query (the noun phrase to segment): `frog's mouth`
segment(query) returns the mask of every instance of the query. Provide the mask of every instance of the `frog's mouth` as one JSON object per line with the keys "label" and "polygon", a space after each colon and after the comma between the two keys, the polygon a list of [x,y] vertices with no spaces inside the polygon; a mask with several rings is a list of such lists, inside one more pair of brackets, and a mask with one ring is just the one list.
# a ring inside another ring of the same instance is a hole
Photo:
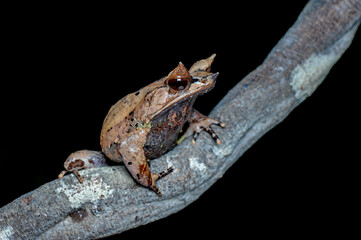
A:
{"label": "frog's mouth", "polygon": [[[193,79],[195,80],[192,84],[189,90],[190,90],[191,92],[193,87],[194,89],[192,94],[193,96],[193,94],[198,95],[206,93],[214,88],[216,81],[217,78],[219,74],[217,71],[217,73],[211,74],[205,77],[201,78],[194,77]],[[200,86],[197,86],[198,85]]]}
{"label": "frog's mouth", "polygon": [[181,102],[186,99],[189,98],[194,98],[194,99],[199,95],[206,93],[214,88],[219,72],[212,74],[202,78],[196,78],[198,77],[193,78],[194,80],[189,88],[183,91],[179,91],[176,96],[172,99],[161,109],[151,115],[151,117],[152,117],[158,114],[165,109],[169,107],[177,102]]}

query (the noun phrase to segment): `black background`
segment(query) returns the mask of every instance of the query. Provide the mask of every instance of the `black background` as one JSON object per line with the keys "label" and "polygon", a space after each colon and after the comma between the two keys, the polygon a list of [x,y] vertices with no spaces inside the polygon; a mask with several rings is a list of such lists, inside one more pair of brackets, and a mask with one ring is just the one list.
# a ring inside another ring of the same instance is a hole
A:
{"label": "black background", "polygon": [[[1,206],[32,190],[56,178],[63,167],[63,162],[70,153],[82,149],[100,150],[99,138],[102,122],[111,105],[124,96],[166,75],[181,61],[189,68],[195,61],[210,56],[213,52],[217,54],[212,70],[220,73],[216,86],[212,91],[198,99],[194,107],[206,115],[235,84],[258,66],[297,18],[307,1],[257,1],[248,3],[210,3],[196,6],[180,2],[177,6],[160,5],[122,6],[85,6],[79,7],[65,6],[63,12],[56,8],[50,8],[45,11],[27,12],[23,5],[24,16],[19,14],[8,19],[5,49],[7,53],[2,89],[3,141],[1,167]],[[360,32],[351,46],[333,68],[321,86],[280,124],[268,133],[250,149],[198,200],[180,212],[158,221],[123,233],[108,239],[143,237],[157,238],[174,236],[181,237],[198,236],[209,237],[218,234],[228,237],[250,234],[254,236],[308,236],[314,230],[317,234],[342,232],[340,226],[348,218],[344,215],[353,211],[352,202],[359,188],[354,188],[355,177],[354,172],[359,146],[359,89],[355,84],[360,81]],[[349,228],[354,227],[350,221]]]}

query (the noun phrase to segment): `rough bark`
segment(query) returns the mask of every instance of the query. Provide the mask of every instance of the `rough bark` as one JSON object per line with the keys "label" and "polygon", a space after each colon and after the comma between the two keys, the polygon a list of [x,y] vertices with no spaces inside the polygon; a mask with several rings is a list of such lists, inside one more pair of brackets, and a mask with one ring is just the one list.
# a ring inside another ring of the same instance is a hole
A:
{"label": "rough bark", "polygon": [[195,200],[223,175],[228,168],[254,143],[264,134],[281,121],[299,104],[306,98],[311,95],[350,44],[361,20],[361,2],[356,0],[324,1],[315,0],[308,3],[296,22],[274,48],[263,63],[235,86],[212,111],[211,115],[228,124],[225,129],[216,128],[216,132],[222,140],[222,145],[206,144],[213,139],[202,133],[194,147],[188,139],[169,153],[151,162],[154,173],[173,165],[175,171],[157,183],[164,196],[160,197],[148,189],[137,185],[123,166],[106,167],[81,171],[86,178],[83,184],[79,184],[73,175],[67,175],[63,179],[50,182],[22,196],[0,209],[0,239],[92,239],[112,235],[165,217],[182,209]]}

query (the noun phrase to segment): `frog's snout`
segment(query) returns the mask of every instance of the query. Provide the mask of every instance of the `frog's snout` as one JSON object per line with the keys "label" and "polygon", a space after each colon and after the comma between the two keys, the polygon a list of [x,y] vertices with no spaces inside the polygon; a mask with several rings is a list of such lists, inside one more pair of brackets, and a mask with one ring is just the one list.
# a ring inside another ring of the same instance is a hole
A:
{"label": "frog's snout", "polygon": [[217,78],[219,74],[219,72],[216,73],[208,75],[210,76],[205,77],[200,80],[202,83],[210,82],[214,82],[215,83]]}

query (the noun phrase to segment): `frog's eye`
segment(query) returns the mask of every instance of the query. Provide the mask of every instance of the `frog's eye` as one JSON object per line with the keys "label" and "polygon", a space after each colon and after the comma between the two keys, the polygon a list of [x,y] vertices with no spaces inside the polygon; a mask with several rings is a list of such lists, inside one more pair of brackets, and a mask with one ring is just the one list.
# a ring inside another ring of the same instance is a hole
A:
{"label": "frog's eye", "polygon": [[172,90],[179,91],[187,90],[189,88],[191,81],[189,80],[192,80],[187,78],[183,78],[179,76],[177,78],[173,79],[168,79],[167,84]]}
{"label": "frog's eye", "polygon": [[191,76],[183,64],[180,62],[178,66],[172,71],[169,74],[166,79],[166,84],[172,92],[175,92],[187,90],[190,87],[192,78]]}

